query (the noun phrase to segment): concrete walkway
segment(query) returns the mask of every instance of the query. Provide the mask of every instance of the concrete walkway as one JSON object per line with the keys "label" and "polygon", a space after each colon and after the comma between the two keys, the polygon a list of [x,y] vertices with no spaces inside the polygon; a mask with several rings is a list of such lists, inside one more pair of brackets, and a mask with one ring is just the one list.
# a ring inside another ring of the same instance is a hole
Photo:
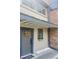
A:
{"label": "concrete walkway", "polygon": [[57,59],[58,52],[57,51],[52,49],[48,49],[47,51],[42,52],[40,56],[36,56],[35,58],[32,59]]}

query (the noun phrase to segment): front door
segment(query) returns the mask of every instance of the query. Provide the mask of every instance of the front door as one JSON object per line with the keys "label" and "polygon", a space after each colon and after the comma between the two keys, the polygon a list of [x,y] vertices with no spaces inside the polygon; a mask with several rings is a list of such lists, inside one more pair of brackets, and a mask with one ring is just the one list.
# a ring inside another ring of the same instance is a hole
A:
{"label": "front door", "polygon": [[21,37],[20,42],[21,46],[20,44],[21,52],[21,56],[29,55],[29,54],[33,52],[33,47],[32,49],[33,45],[33,37],[32,33],[33,35],[33,30],[31,29],[26,29],[28,28],[24,29],[26,28],[21,28],[21,34],[20,32]]}

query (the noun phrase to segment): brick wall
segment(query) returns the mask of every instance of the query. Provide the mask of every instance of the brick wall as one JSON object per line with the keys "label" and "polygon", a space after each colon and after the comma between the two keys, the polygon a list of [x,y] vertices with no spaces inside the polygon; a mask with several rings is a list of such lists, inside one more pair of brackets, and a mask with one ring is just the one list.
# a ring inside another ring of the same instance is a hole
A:
{"label": "brick wall", "polygon": [[50,17],[50,21],[55,24],[58,24],[58,14],[57,10],[53,10],[52,12],[51,10]]}
{"label": "brick wall", "polygon": [[53,48],[57,49],[58,47],[58,32],[57,28],[51,28],[49,34],[50,32],[50,46]]}

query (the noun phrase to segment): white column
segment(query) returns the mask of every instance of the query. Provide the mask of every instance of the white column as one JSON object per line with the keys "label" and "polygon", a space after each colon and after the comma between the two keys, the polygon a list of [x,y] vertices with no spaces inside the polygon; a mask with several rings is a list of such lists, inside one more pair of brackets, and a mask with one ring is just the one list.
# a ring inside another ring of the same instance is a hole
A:
{"label": "white column", "polygon": [[33,45],[33,52],[35,53],[37,48],[36,43],[37,45],[37,28],[34,28],[34,34]]}

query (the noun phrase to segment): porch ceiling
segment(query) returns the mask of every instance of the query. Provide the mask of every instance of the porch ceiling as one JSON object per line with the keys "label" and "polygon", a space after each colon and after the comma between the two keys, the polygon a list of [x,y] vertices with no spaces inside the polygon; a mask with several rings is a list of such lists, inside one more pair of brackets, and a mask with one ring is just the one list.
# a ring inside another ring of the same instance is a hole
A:
{"label": "porch ceiling", "polygon": [[21,14],[20,13],[20,18],[21,22],[20,23],[21,27],[26,27],[35,28],[33,27],[42,28],[48,28],[53,27],[57,27],[57,26],[53,24],[46,21],[45,21],[38,19],[32,17],[27,15]]}

